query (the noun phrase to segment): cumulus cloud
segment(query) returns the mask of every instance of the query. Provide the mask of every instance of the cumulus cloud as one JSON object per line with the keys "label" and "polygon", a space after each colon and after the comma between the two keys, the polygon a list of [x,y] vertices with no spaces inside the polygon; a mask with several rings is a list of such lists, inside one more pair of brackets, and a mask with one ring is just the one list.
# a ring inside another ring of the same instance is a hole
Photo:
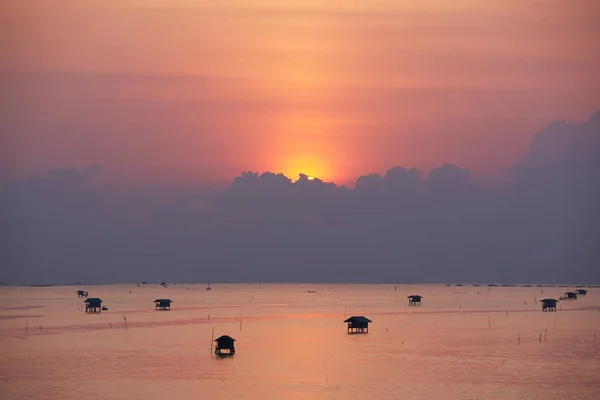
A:
{"label": "cumulus cloud", "polygon": [[237,176],[227,190],[166,195],[159,191],[136,195],[97,188],[90,184],[101,168],[55,170],[43,176],[0,188],[0,280],[19,283],[88,281],[103,282],[152,280],[231,281],[462,282],[598,282],[600,227],[598,219],[600,162],[600,111],[583,124],[556,122],[535,134],[528,152],[513,168],[513,180],[501,187],[483,187],[472,180],[468,170],[448,163],[427,173],[395,166],[384,173],[359,176],[353,189],[301,175],[297,181],[278,173],[248,171]]}
{"label": "cumulus cloud", "polygon": [[563,121],[554,122],[537,133],[531,143],[528,153],[513,169],[514,178],[523,185],[536,185],[540,187],[562,189],[566,186],[575,189],[593,190],[598,188],[600,183],[600,111],[596,111],[584,124],[567,123]]}

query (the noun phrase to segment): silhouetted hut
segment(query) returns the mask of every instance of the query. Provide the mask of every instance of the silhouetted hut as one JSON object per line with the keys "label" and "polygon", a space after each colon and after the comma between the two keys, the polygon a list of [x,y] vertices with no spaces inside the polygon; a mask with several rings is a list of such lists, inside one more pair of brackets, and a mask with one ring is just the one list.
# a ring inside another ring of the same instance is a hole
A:
{"label": "silhouetted hut", "polygon": [[584,296],[587,295],[587,290],[583,289],[580,289],[576,290],[576,292],[578,295]]}
{"label": "silhouetted hut", "polygon": [[215,340],[216,344],[215,349],[215,355],[223,357],[227,356],[231,356],[235,354],[235,347],[234,345],[235,339],[227,335],[223,335]]}
{"label": "silhouetted hut", "polygon": [[353,316],[344,321],[348,325],[347,329],[349,334],[363,333],[368,333],[368,323],[373,322],[367,318],[363,316]]}
{"label": "silhouetted hut", "polygon": [[82,297],[88,297],[88,292],[87,292],[83,290],[78,290],[77,292],[77,296],[81,298]]}
{"label": "silhouetted hut", "polygon": [[165,287],[166,288],[167,287],[167,283],[166,282],[162,282],[160,283],[161,287]]}
{"label": "silhouetted hut", "polygon": [[102,310],[102,303],[103,301],[99,298],[88,298],[84,301],[85,305],[85,312],[88,313],[100,313]]}
{"label": "silhouetted hut", "polygon": [[171,304],[173,301],[169,299],[157,299],[154,301],[155,305],[155,309],[158,310],[170,310]]}
{"label": "silhouetted hut", "polygon": [[576,292],[568,291],[569,292],[565,292],[563,296],[560,297],[560,300],[567,300],[569,301],[578,299],[577,298],[577,294]]}
{"label": "silhouetted hut", "polygon": [[556,311],[556,307],[558,300],[554,299],[544,299],[540,301],[542,304],[542,310],[545,311]]}
{"label": "silhouetted hut", "polygon": [[409,300],[409,306],[421,306],[421,302],[422,296],[418,295],[411,295],[407,297]]}

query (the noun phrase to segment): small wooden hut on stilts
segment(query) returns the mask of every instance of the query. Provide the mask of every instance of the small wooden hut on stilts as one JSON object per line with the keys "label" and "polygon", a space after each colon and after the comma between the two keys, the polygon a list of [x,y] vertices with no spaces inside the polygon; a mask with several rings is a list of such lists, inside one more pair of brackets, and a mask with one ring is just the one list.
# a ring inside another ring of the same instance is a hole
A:
{"label": "small wooden hut on stilts", "polygon": [[348,324],[347,329],[349,334],[357,334],[368,333],[368,324],[372,321],[367,318],[363,316],[353,316],[343,321]]}
{"label": "small wooden hut on stilts", "polygon": [[407,297],[409,300],[408,306],[421,306],[421,302],[422,296],[418,295],[411,295]]}
{"label": "small wooden hut on stilts", "polygon": [[102,305],[103,301],[99,298],[88,298],[84,301],[85,305],[85,312],[88,313],[101,313],[102,309],[103,309]]}
{"label": "small wooden hut on stilts", "polygon": [[155,309],[158,310],[164,310],[169,311],[171,306],[171,304],[173,301],[169,299],[157,299],[154,301],[155,305]]}
{"label": "small wooden hut on stilts", "polygon": [[215,349],[215,355],[222,357],[233,356],[235,353],[235,347],[234,345],[235,339],[227,335],[224,335],[214,340],[216,344]]}
{"label": "small wooden hut on stilts", "polygon": [[565,300],[572,301],[577,299],[577,294],[576,292],[568,291],[569,292],[565,292],[560,298],[560,300]]}
{"label": "small wooden hut on stilts", "polygon": [[554,299],[544,299],[540,301],[542,304],[542,311],[547,311],[554,312],[556,311],[556,307],[558,300]]}

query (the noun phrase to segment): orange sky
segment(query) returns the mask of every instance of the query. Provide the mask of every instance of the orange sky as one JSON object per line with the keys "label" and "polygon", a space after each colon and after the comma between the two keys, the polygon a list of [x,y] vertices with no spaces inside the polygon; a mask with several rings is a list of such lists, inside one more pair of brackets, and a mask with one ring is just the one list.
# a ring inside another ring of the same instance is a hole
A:
{"label": "orange sky", "polygon": [[1,132],[0,167],[4,177],[26,176],[57,167],[101,164],[109,181],[128,183],[189,183],[226,181],[247,169],[283,172],[292,177],[301,172],[342,183],[351,183],[360,173],[383,172],[394,164],[426,170],[451,161],[481,177],[497,177],[525,152],[534,132],[555,119],[583,120],[600,105],[600,51],[600,5],[594,0],[416,0],[412,1],[238,0],[213,1],[195,0],[12,0],[1,6],[0,41],[4,55],[0,61],[0,78],[3,84]]}

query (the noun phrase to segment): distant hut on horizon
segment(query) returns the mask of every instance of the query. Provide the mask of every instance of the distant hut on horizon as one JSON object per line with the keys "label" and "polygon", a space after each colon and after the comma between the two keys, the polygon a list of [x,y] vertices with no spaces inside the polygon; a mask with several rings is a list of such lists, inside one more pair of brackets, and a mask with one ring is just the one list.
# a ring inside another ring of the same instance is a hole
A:
{"label": "distant hut on horizon", "polygon": [[558,300],[554,299],[543,299],[540,301],[542,304],[542,311],[547,311],[554,312],[556,311],[556,307]]}
{"label": "distant hut on horizon", "polygon": [[79,298],[88,297],[88,292],[83,290],[78,290],[77,293],[77,295]]}
{"label": "distant hut on horizon", "polygon": [[409,300],[409,306],[421,306],[422,303],[421,302],[422,296],[418,295],[411,295],[407,297]]}
{"label": "distant hut on horizon", "polygon": [[348,334],[364,334],[368,333],[368,324],[372,321],[367,318],[363,316],[353,316],[343,321],[348,324],[347,329]]}
{"label": "distant hut on horizon", "polygon": [[231,356],[235,355],[235,344],[234,346],[235,339],[227,335],[224,335],[214,340],[216,344],[215,349],[215,355],[222,357]]}
{"label": "distant hut on horizon", "polygon": [[564,293],[564,295],[560,297],[560,300],[566,300],[570,301],[578,299],[577,298],[577,294],[576,292],[568,291]]}
{"label": "distant hut on horizon", "polygon": [[170,299],[157,299],[155,300],[154,301],[156,310],[170,310],[171,304],[173,301]]}
{"label": "distant hut on horizon", "polygon": [[211,283],[208,283],[206,289],[206,291],[210,291],[212,290],[211,285]]}
{"label": "distant hut on horizon", "polygon": [[576,290],[576,292],[578,295],[585,296],[587,295],[587,290],[585,289],[580,289]]}
{"label": "distant hut on horizon", "polygon": [[162,282],[160,283],[161,287],[165,287],[166,288],[167,287],[167,283],[166,282]]}
{"label": "distant hut on horizon", "polygon": [[84,301],[85,305],[85,312],[88,313],[101,313],[102,309],[103,309],[102,304],[103,303],[102,299],[98,298],[88,298]]}

